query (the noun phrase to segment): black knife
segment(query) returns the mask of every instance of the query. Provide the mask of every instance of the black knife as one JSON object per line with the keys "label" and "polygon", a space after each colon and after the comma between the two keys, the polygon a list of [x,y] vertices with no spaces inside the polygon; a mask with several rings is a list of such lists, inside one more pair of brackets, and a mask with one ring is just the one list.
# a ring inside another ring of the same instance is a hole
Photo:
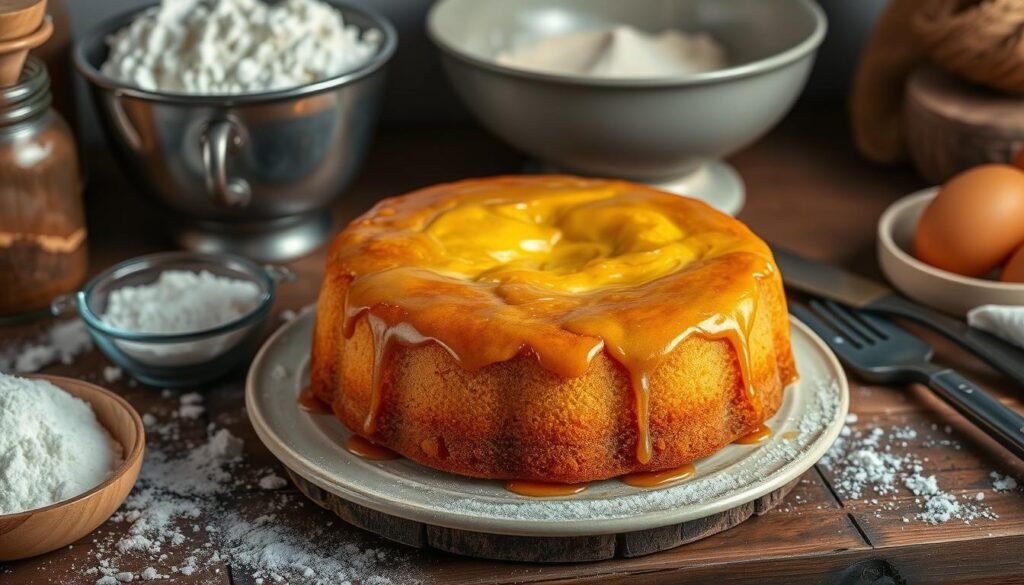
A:
{"label": "black knife", "polygon": [[882,314],[906,318],[926,326],[956,342],[1011,378],[1019,384],[1024,385],[1024,350],[987,333],[969,326],[962,321],[917,304],[898,294],[887,286],[827,264],[807,259],[787,250],[773,246],[773,253],[786,285],[811,294],[839,301],[853,307]]}

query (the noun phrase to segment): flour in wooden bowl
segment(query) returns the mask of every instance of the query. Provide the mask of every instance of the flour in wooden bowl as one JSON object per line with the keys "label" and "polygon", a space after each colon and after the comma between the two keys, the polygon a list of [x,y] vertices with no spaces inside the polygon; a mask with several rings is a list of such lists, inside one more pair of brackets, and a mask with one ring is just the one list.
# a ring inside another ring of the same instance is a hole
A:
{"label": "flour in wooden bowl", "polygon": [[0,373],[0,515],[16,513],[35,509],[66,500],[90,490],[108,479],[123,460],[122,447],[98,421],[90,405],[45,380],[27,379]]}

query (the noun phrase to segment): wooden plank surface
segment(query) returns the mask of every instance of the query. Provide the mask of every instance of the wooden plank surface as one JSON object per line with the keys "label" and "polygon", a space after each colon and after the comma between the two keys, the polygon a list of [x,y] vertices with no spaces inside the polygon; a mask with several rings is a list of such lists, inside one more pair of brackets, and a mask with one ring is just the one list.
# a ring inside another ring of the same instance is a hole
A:
{"label": "wooden plank surface", "polygon": [[[288,520],[296,526],[325,527],[388,551],[424,583],[451,584],[518,583],[789,583],[856,582],[856,576],[895,573],[906,583],[1018,583],[1024,567],[1024,495],[1020,490],[993,493],[989,473],[994,470],[1024,478],[1024,465],[968,425],[924,388],[889,388],[852,383],[851,410],[860,416],[855,427],[906,425],[918,431],[919,439],[908,447],[918,458],[928,457],[927,472],[953,493],[985,491],[985,501],[1000,518],[964,524],[958,521],[940,525],[901,521],[903,516],[918,511],[912,497],[901,491],[892,510],[879,511],[867,503],[837,498],[829,470],[818,468],[805,474],[793,493],[776,509],[713,537],[655,555],[590,563],[549,565],[486,561],[390,546],[336,520],[330,513],[302,501],[292,487],[274,491],[255,489],[259,474],[272,470],[283,477],[285,472],[260,443],[244,415],[241,374],[205,389],[207,412],[184,425],[175,445],[200,440],[210,422],[244,439],[248,475],[225,501],[244,513],[258,513],[277,497],[297,498]],[[740,216],[764,238],[807,255],[839,264],[868,276],[879,277],[874,250],[874,225],[883,209],[897,197],[924,186],[910,171],[873,168],[854,156],[841,106],[804,107],[758,144],[731,159],[748,183],[748,204]],[[525,160],[478,130],[389,134],[378,139],[362,177],[340,200],[334,212],[340,226],[378,199],[436,182],[474,176],[518,172]],[[120,260],[168,247],[159,230],[161,213],[141,203],[110,162],[91,167],[88,203],[92,273]],[[70,548],[30,560],[0,565],[0,583],[93,583],[97,537],[126,530],[125,523],[109,523]],[[1022,394],[979,361],[925,332],[939,359],[958,368],[1010,404],[1021,405]],[[284,286],[275,312],[301,307],[315,300],[324,262],[323,250],[289,265],[299,276],[298,283]],[[110,385],[142,411],[168,417],[174,401],[149,388],[123,381]],[[175,575],[174,583],[255,583],[254,577],[225,563],[208,565],[191,576]],[[51,366],[44,371],[98,381],[106,359],[93,350],[70,365]],[[0,347],[33,337],[40,325],[0,328]],[[928,433],[945,435],[960,448],[927,440]],[[124,570],[142,571],[146,560],[128,558]]]}

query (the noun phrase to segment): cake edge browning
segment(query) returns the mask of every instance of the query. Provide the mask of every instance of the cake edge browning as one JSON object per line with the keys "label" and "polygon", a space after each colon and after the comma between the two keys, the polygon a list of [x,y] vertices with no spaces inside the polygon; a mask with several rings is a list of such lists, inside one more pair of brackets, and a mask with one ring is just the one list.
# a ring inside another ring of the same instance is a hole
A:
{"label": "cake edge browning", "polygon": [[749,396],[737,353],[729,342],[692,335],[675,347],[650,379],[650,428],[655,454],[646,465],[636,459],[637,430],[634,397],[627,371],[605,352],[598,353],[584,376],[564,379],[544,369],[528,347],[513,359],[469,372],[438,344],[433,341],[414,346],[396,345],[385,358],[379,421],[373,434],[361,432],[370,406],[374,357],[373,337],[366,314],[356,318],[351,336],[344,335],[345,299],[352,275],[328,271],[321,293],[314,335],[311,369],[311,389],[351,431],[428,467],[472,477],[576,483],[605,479],[629,473],[667,469],[691,463],[714,453],[757,428],[780,408],[785,387],[797,375],[790,344],[788,312],[779,271],[775,270],[756,279],[758,302],[749,339],[752,392]]}

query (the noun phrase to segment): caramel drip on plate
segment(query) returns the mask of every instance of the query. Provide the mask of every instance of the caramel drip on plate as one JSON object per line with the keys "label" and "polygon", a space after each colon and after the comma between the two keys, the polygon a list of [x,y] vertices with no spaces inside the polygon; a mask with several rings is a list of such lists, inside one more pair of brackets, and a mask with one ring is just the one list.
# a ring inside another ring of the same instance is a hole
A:
{"label": "caramel drip on plate", "polygon": [[624,183],[566,178],[544,179],[511,178],[442,186],[385,201],[346,228],[333,245],[329,261],[346,275],[343,333],[351,338],[359,319],[367,318],[375,342],[371,397],[362,433],[374,436],[387,389],[388,356],[394,344],[437,343],[470,372],[526,354],[538,360],[541,366],[564,379],[582,376],[602,351],[626,371],[635,419],[637,460],[643,464],[654,460],[657,431],[649,417],[656,398],[659,367],[678,345],[691,336],[726,342],[736,355],[743,391],[753,396],[749,346],[761,279],[779,279],[768,248],[742,225],[699,202]]}
{"label": "caramel drip on plate", "polygon": [[505,483],[505,489],[510,492],[520,495],[531,497],[560,497],[572,495],[580,493],[587,489],[587,484],[566,484],[519,480],[512,480]]}
{"label": "caramel drip on plate", "polygon": [[398,458],[398,454],[384,447],[378,445],[358,435],[351,435],[346,441],[345,448],[351,453],[365,459],[374,460],[390,460]]}
{"label": "caramel drip on plate", "polygon": [[799,436],[800,432],[796,430],[792,430],[786,432],[782,434],[782,438],[787,441],[795,439]]}
{"label": "caramel drip on plate", "polygon": [[761,424],[753,431],[741,437],[734,442],[738,444],[747,445],[758,444],[767,440],[772,434],[772,429],[765,424]]}
{"label": "caramel drip on plate", "polygon": [[313,414],[323,414],[333,412],[329,405],[315,396],[310,387],[305,387],[300,393],[298,397],[298,403],[301,409]]}
{"label": "caramel drip on plate", "polygon": [[651,472],[637,472],[621,476],[620,480],[630,486],[646,488],[657,487],[681,481],[690,478],[696,474],[696,467],[691,464],[687,464],[680,467],[666,470]]}

